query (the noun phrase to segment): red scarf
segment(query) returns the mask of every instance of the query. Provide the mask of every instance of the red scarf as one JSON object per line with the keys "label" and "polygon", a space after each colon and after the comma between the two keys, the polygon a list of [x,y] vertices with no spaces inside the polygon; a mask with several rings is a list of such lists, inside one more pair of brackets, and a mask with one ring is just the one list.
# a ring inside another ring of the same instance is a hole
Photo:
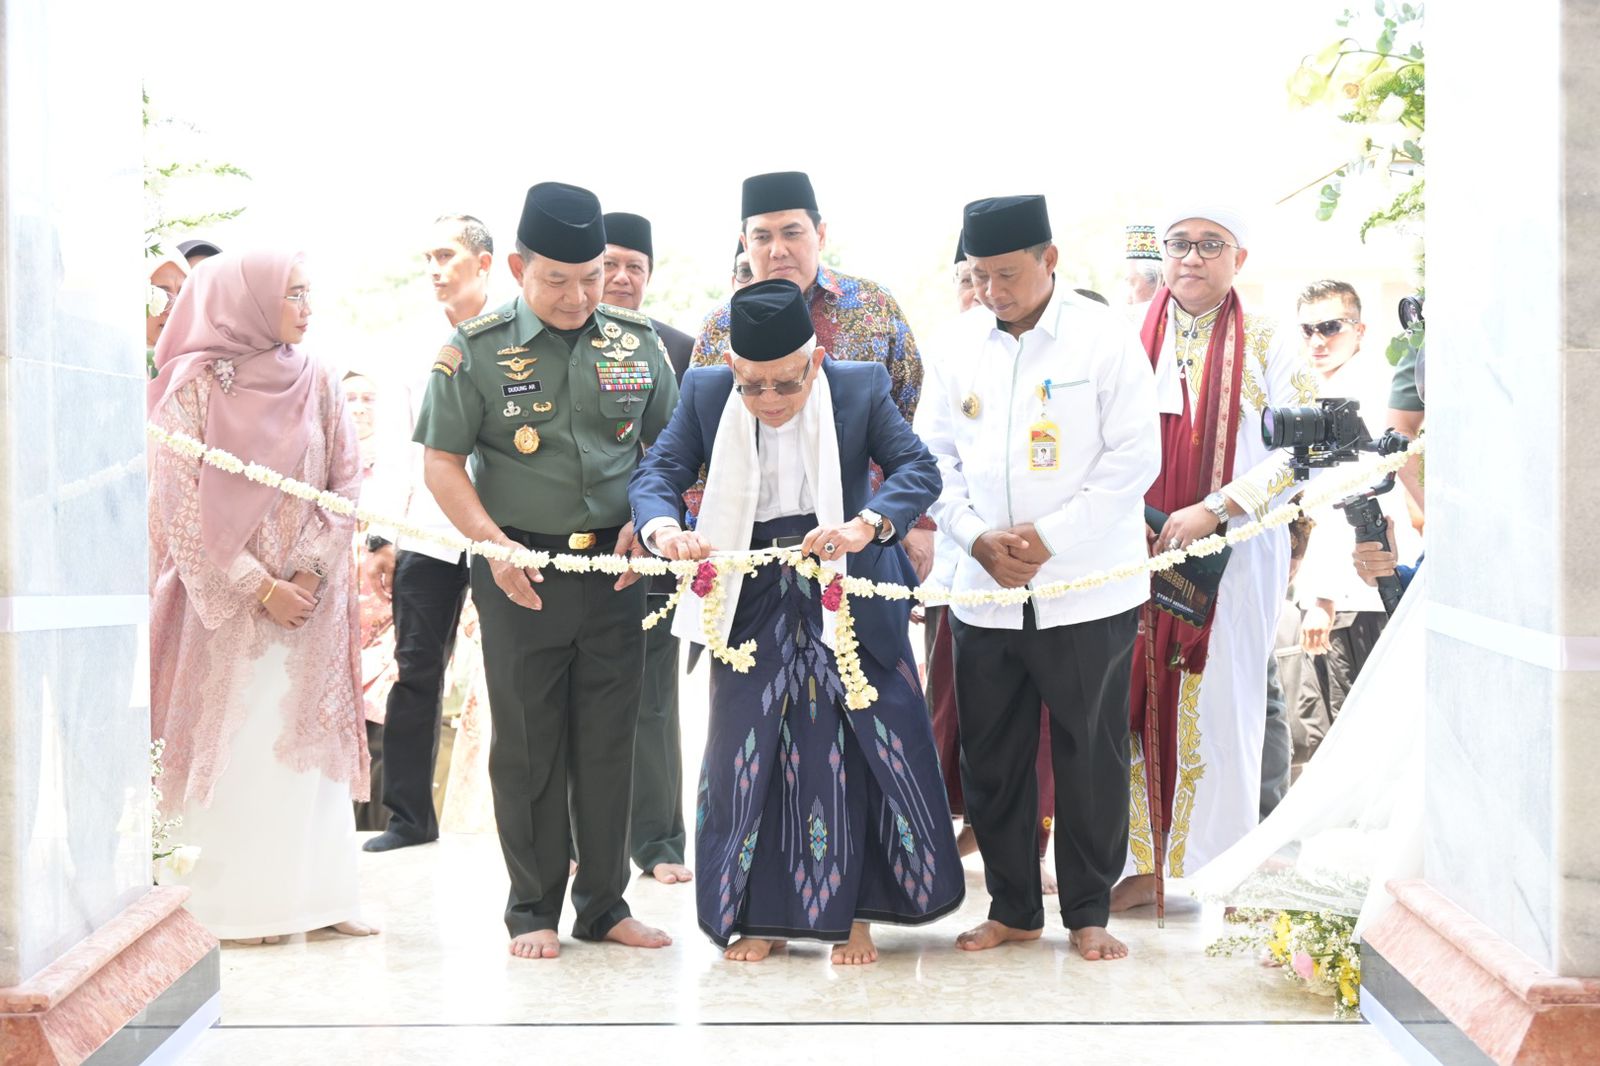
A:
{"label": "red scarf", "polygon": [[[1210,338],[1197,401],[1192,380],[1185,380],[1182,413],[1161,415],[1162,471],[1145,495],[1146,504],[1168,515],[1199,502],[1232,479],[1240,413],[1241,382],[1245,358],[1244,312],[1238,294],[1231,288],[1220,307]],[[1205,666],[1212,620],[1197,628],[1146,604],[1135,649],[1130,710],[1130,729],[1143,737],[1146,778],[1158,877],[1165,862],[1164,830],[1170,823],[1177,772],[1177,717],[1182,672],[1200,673]],[[1170,290],[1164,286],[1154,296],[1140,335],[1153,367],[1158,366],[1169,321]]]}

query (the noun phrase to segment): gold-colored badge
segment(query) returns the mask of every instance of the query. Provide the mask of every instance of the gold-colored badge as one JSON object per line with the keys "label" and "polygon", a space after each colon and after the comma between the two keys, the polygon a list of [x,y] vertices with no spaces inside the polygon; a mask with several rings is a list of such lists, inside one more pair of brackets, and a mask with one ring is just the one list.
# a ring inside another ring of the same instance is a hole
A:
{"label": "gold-colored badge", "polygon": [[604,336],[614,341],[623,334],[622,328],[613,322],[606,322],[602,324],[601,330]]}
{"label": "gold-colored badge", "polygon": [[627,349],[615,345],[605,350],[601,354],[611,359],[620,361],[628,358],[630,353]]}
{"label": "gold-colored badge", "polygon": [[969,393],[963,400],[961,404],[961,411],[968,418],[975,419],[979,416],[981,409],[980,401],[975,393]]}
{"label": "gold-colored badge", "polygon": [[548,413],[553,410],[553,402],[535,402],[532,406],[532,410],[536,413]]}
{"label": "gold-colored badge", "polygon": [[605,348],[609,342],[605,337],[598,336],[591,339],[590,344],[596,348]]}
{"label": "gold-colored badge", "polygon": [[498,350],[496,354],[500,356],[512,356],[519,355],[530,350],[524,346],[512,346]]}
{"label": "gold-colored badge", "polygon": [[[517,357],[500,360],[498,365],[506,367],[512,372],[520,373],[537,362],[537,357],[523,358]],[[527,351],[523,349],[509,349],[506,351]],[[505,354],[501,352],[496,354]]]}
{"label": "gold-colored badge", "polygon": [[520,382],[524,381],[533,375],[534,371],[530,369],[519,373],[508,370],[503,373],[505,377],[515,382]]}
{"label": "gold-colored badge", "polygon": [[640,345],[640,341],[638,337],[631,333],[624,333],[620,339],[621,346],[629,351],[636,350]]}
{"label": "gold-colored badge", "polygon": [[518,451],[523,454],[531,454],[537,451],[541,443],[537,429],[529,425],[522,425],[514,435],[513,442]]}

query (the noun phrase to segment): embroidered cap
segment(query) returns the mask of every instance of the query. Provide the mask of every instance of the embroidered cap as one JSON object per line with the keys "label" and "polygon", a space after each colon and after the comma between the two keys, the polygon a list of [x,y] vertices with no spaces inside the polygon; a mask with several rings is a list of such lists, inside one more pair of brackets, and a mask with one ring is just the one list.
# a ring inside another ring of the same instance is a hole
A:
{"label": "embroidered cap", "polygon": [[1125,227],[1126,233],[1126,259],[1143,259],[1159,261],[1163,258],[1161,246],[1157,239],[1154,225],[1130,225]]}
{"label": "embroidered cap", "polygon": [[785,279],[772,279],[752,284],[734,293],[730,301],[730,346],[735,356],[752,361],[772,361],[792,355],[813,339],[814,331],[808,306],[801,289],[794,283]]}
{"label": "embroidered cap", "polygon": [[646,254],[653,268],[652,232],[650,221],[641,215],[624,212],[609,212],[602,215],[607,243]]}
{"label": "embroidered cap", "polygon": [[806,172],[788,171],[757,175],[745,179],[742,187],[741,218],[746,219],[756,215],[786,210],[801,209],[815,212],[819,210],[811,182]]}
{"label": "embroidered cap", "polygon": [[967,204],[964,210],[961,244],[967,255],[977,257],[1000,255],[1048,242],[1052,236],[1045,199],[1041,194],[980,199]]}
{"label": "embroidered cap", "polygon": [[528,189],[517,231],[518,241],[534,253],[562,263],[575,264],[587,263],[602,255],[606,242],[606,231],[598,199],[592,192],[577,186],[556,182],[543,182]]}

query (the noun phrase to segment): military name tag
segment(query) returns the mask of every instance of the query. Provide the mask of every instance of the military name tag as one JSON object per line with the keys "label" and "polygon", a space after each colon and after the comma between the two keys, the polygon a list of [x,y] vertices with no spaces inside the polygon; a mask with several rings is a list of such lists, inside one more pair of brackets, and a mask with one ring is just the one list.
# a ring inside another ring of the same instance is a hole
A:
{"label": "military name tag", "polygon": [[542,392],[542,381],[531,381],[522,383],[502,385],[501,389],[503,397],[509,397]]}
{"label": "military name tag", "polygon": [[1053,471],[1059,467],[1059,429],[1055,423],[1046,419],[1042,419],[1029,427],[1029,469],[1033,471]]}
{"label": "military name tag", "polygon": [[596,365],[601,391],[631,391],[653,388],[653,378],[650,366],[646,363],[629,361]]}

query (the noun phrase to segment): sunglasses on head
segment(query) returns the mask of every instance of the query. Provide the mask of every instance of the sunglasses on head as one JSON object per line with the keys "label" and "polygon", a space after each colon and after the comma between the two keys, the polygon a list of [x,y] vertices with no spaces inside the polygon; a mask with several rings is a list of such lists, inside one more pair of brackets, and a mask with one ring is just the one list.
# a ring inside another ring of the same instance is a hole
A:
{"label": "sunglasses on head", "polygon": [[1323,338],[1330,338],[1342,332],[1347,323],[1353,324],[1356,320],[1343,318],[1313,323],[1300,323],[1304,338],[1309,340],[1314,334],[1319,335]]}

